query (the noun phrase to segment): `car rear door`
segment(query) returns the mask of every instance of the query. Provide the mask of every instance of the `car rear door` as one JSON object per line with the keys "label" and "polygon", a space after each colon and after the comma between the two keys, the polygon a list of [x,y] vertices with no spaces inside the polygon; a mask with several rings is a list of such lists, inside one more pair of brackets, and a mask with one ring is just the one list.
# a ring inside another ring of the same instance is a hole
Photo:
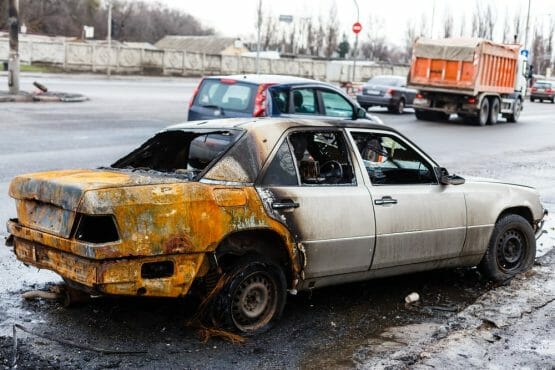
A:
{"label": "car rear door", "polygon": [[355,171],[344,131],[336,129],[311,129],[292,130],[284,137],[266,166],[257,187],[259,191],[267,201],[270,214],[285,224],[303,246],[306,252],[306,265],[304,275],[306,279],[368,270],[373,252],[375,227],[373,209],[368,191],[362,179],[360,170]]}
{"label": "car rear door", "polygon": [[394,133],[372,130],[348,129],[349,133],[358,152],[359,163],[364,166],[364,177],[371,195],[376,219],[376,243],[374,256],[371,268],[378,269],[419,263],[456,257],[461,253],[466,235],[466,205],[462,187],[440,185],[433,170],[434,165],[425,155],[403,138]]}

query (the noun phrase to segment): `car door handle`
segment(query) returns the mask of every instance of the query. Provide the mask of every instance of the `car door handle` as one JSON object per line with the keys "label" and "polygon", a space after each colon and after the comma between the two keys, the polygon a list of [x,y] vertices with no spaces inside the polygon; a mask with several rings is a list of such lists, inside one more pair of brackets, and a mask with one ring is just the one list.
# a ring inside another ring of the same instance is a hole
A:
{"label": "car door handle", "polygon": [[274,209],[276,210],[283,209],[294,208],[298,208],[300,204],[289,199],[285,199],[277,202],[273,202],[271,206],[273,210]]}
{"label": "car door handle", "polygon": [[374,202],[375,205],[381,205],[392,204],[396,204],[398,203],[397,199],[394,199],[390,196],[385,196],[380,199],[375,199]]}

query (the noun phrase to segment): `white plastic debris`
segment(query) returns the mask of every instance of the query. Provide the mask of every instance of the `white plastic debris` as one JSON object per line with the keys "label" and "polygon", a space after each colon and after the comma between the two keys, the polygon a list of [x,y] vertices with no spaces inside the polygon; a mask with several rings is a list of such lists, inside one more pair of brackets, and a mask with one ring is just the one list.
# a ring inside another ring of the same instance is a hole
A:
{"label": "white plastic debris", "polygon": [[413,292],[411,293],[405,297],[405,301],[407,304],[411,304],[419,301],[420,299],[419,293]]}

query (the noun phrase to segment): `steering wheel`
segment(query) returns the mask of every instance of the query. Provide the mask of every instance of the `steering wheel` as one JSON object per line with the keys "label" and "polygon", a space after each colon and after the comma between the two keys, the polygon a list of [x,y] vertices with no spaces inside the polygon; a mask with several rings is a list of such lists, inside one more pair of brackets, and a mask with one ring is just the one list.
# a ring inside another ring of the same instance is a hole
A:
{"label": "steering wheel", "polygon": [[343,178],[343,169],[341,163],[335,160],[330,160],[320,165],[320,175],[324,177],[327,181],[331,180],[335,180],[337,182]]}

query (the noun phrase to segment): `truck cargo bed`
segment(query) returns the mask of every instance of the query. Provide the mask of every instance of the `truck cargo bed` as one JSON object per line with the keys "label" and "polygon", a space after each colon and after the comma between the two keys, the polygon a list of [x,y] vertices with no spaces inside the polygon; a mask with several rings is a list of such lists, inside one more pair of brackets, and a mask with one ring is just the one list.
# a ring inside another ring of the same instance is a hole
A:
{"label": "truck cargo bed", "polygon": [[466,93],[473,95],[484,92],[489,92],[501,94],[506,94],[514,92],[516,81],[519,45],[507,45],[494,43],[483,39],[453,38],[438,40],[420,39],[415,42],[409,78],[409,85],[420,90],[431,90],[440,89],[444,91],[452,90],[456,93]]}

